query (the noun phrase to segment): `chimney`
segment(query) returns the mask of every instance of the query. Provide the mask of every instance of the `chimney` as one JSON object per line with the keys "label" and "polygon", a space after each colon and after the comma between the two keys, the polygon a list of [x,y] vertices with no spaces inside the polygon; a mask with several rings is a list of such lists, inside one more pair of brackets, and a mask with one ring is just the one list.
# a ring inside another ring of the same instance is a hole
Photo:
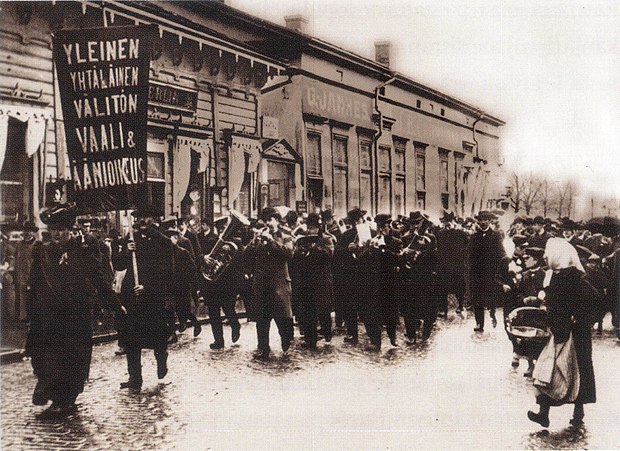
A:
{"label": "chimney", "polygon": [[379,63],[388,67],[390,66],[390,62],[391,42],[389,41],[375,41],[375,61]]}
{"label": "chimney", "polygon": [[308,21],[304,16],[300,15],[292,15],[288,16],[285,16],[284,19],[286,23],[286,27],[300,33],[306,33]]}

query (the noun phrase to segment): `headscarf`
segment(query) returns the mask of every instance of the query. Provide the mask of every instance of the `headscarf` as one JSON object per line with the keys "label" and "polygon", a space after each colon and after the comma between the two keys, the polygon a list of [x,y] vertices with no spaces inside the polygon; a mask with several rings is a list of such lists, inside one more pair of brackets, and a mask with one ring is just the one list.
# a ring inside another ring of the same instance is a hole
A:
{"label": "headscarf", "polygon": [[550,269],[555,271],[572,267],[576,268],[583,273],[585,273],[584,269],[579,259],[579,257],[575,247],[563,238],[550,238],[547,242],[544,255]]}

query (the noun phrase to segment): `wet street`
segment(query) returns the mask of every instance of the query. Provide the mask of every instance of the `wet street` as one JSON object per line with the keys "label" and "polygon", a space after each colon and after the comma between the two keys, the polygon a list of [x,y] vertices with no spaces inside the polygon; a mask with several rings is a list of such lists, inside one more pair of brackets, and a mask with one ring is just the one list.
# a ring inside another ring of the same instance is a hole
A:
{"label": "wet street", "polygon": [[364,351],[365,335],[358,346],[344,345],[342,335],[335,336],[330,346],[321,341],[317,353],[300,348],[301,339],[297,338],[287,356],[282,356],[276,329],[272,326],[272,360],[264,362],[251,359],[256,343],[254,323],[243,323],[241,341],[230,348],[230,328],[225,327],[227,348],[213,352],[208,346],[212,339],[208,325],[197,339],[187,330],[170,352],[168,377],[158,382],[152,352],[143,351],[144,385],[141,394],[119,389],[119,383],[127,379],[125,356],[114,356],[115,342],[95,347],[90,382],[78,400],[78,410],[63,420],[41,416],[44,409],[30,404],[35,381],[29,361],[2,366],[1,445],[6,450],[98,449],[157,450],[257,449],[305,450],[416,449],[620,449],[620,383],[618,379],[620,349],[607,316],[603,336],[594,335],[594,358],[598,403],[586,406],[585,427],[568,428],[573,406],[551,409],[551,427],[546,431],[526,418],[527,409],[536,409],[531,381],[524,377],[525,360],[518,369],[511,368],[511,346],[501,325],[476,336],[472,317],[464,319],[451,312],[448,320],[440,320],[430,342],[407,345],[399,332],[399,347],[391,348],[384,333],[384,349],[375,354]]}

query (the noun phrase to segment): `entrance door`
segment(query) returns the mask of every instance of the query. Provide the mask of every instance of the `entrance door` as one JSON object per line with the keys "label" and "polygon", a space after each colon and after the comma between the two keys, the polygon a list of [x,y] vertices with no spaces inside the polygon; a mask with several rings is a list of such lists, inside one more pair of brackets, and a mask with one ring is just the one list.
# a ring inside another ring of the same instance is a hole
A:
{"label": "entrance door", "polygon": [[293,165],[279,162],[268,161],[268,173],[269,195],[269,206],[289,206],[290,198],[290,190],[293,185],[292,176],[293,178]]}
{"label": "entrance door", "polygon": [[25,149],[25,142],[26,124],[15,119],[9,118],[7,134],[6,151],[0,172],[0,223],[20,223],[26,219],[32,219],[32,194],[33,172],[32,161],[27,155]]}
{"label": "entrance door", "polygon": [[323,180],[319,179],[309,178],[307,182],[307,190],[308,212],[315,212],[322,209],[323,193]]}
{"label": "entrance door", "polygon": [[286,194],[288,190],[286,180],[282,179],[275,180],[271,179],[269,181],[269,206],[279,206],[283,205],[288,206],[288,200]]}

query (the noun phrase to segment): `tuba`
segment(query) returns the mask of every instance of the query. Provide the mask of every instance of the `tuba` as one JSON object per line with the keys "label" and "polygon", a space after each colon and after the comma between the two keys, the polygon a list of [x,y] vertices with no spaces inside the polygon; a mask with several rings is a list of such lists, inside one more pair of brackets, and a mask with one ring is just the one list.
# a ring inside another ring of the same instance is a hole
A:
{"label": "tuba", "polygon": [[203,260],[201,268],[202,276],[209,282],[216,282],[221,275],[228,266],[235,256],[239,249],[232,239],[243,226],[249,226],[250,222],[244,215],[234,210],[230,210],[230,218],[225,229],[220,235],[217,242],[209,253]]}

